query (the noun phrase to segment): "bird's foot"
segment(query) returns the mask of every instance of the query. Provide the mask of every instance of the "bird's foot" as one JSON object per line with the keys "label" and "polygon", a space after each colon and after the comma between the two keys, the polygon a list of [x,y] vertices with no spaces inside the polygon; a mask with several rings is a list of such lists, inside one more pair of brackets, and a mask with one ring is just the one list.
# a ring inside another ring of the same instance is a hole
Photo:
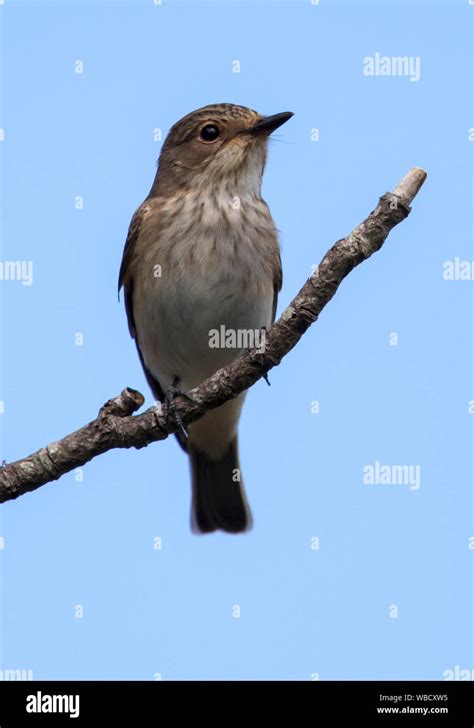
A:
{"label": "bird's foot", "polygon": [[174,423],[186,439],[189,436],[179,413],[176,408],[176,399],[179,395],[191,401],[191,399],[185,391],[180,390],[177,386],[179,382],[179,378],[175,377],[175,378],[170,386],[167,390],[162,404],[164,412]]}

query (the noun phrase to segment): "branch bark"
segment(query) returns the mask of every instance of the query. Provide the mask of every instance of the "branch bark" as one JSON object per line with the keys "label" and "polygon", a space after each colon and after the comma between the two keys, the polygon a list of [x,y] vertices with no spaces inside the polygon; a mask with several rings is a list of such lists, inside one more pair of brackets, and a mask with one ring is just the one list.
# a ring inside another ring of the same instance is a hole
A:
{"label": "branch bark", "polygon": [[[409,215],[411,204],[426,178],[426,172],[419,168],[412,168],[392,192],[384,194],[371,214],[346,237],[340,240],[326,253],[318,267],[280,317],[267,331],[265,352],[251,350],[189,392],[187,398],[181,396],[176,398],[176,410],[185,424],[198,419],[207,411],[217,407],[250,387],[271,369],[279,364],[284,356],[290,351],[332,298],[344,278],[359,264],[381,248],[391,230]],[[140,448],[166,438],[176,430],[176,417],[161,406],[153,406],[140,415],[133,415],[144,403],[143,395],[128,387],[118,396],[108,401],[100,410],[97,418],[75,432],[41,449],[25,458],[3,466],[0,470],[0,502],[5,502],[35,489],[86,463],[98,455],[115,448]]]}

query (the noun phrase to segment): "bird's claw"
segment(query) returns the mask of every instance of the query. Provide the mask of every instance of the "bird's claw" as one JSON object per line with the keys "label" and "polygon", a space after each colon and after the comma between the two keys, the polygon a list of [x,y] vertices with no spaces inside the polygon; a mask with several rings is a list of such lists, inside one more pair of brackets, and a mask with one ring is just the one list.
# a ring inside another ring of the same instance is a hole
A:
{"label": "bird's claw", "polygon": [[181,396],[191,401],[191,399],[187,393],[179,389],[176,385],[179,382],[175,380],[167,390],[162,405],[166,416],[170,418],[187,440],[189,436],[188,432],[185,427],[180,414],[177,410],[175,401],[176,397]]}

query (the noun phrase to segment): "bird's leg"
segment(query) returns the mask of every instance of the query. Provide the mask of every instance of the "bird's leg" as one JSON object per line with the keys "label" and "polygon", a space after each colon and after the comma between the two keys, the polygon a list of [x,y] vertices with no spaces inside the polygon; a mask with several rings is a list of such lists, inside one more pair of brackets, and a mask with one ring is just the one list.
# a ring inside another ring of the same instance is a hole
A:
{"label": "bird's leg", "polygon": [[179,413],[176,409],[176,403],[175,401],[176,397],[181,396],[191,400],[187,393],[181,390],[177,386],[180,380],[179,377],[175,375],[171,384],[167,390],[162,404],[166,415],[172,419],[186,439],[189,437],[188,433],[182,421],[181,415]]}
{"label": "bird's leg", "polygon": [[[262,326],[263,336],[262,334],[263,345],[263,349],[265,352],[265,345],[267,337],[267,328],[266,326]],[[269,387],[271,387],[270,381],[268,377],[268,372],[264,372],[266,373],[262,376],[265,380]]]}

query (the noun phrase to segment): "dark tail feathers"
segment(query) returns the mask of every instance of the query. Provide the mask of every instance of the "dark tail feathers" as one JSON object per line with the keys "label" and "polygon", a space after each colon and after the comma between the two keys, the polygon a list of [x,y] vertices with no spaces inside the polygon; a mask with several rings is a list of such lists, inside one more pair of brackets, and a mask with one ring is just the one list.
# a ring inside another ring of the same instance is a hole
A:
{"label": "dark tail feathers", "polygon": [[245,531],[251,528],[252,520],[241,479],[236,436],[230,445],[229,449],[221,460],[213,460],[203,453],[189,446],[189,451],[192,473],[192,514],[191,521],[193,531],[197,533],[208,533],[219,529],[231,533],[237,533]]}

